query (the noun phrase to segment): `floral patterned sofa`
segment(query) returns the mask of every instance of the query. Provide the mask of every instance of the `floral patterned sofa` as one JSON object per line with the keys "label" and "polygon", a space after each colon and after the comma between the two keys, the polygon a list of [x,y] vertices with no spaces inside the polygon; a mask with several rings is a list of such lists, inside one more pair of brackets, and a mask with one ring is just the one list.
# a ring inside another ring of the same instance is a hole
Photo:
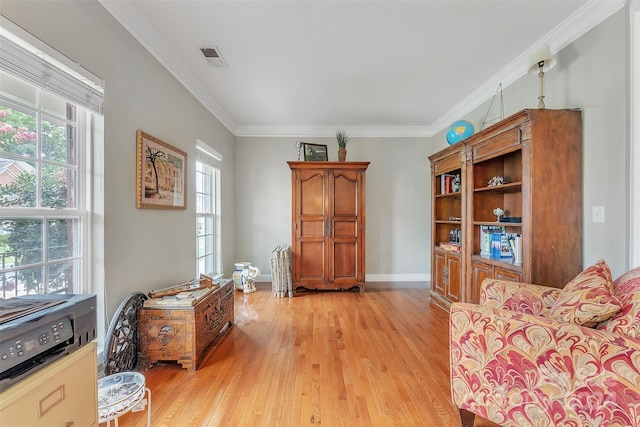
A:
{"label": "floral patterned sofa", "polygon": [[602,260],[584,271],[562,289],[528,284],[487,279],[482,284],[480,304],[454,303],[450,310],[450,359],[452,400],[459,410],[462,426],[473,426],[475,414],[503,426],[559,426],[570,427],[591,426],[640,426],[640,268],[629,271],[613,282],[609,268]]}

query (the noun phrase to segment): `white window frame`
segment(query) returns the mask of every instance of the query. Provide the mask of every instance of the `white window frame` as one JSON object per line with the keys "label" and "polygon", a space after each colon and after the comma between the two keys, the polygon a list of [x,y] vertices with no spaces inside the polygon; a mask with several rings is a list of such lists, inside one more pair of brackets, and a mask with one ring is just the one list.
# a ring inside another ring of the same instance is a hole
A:
{"label": "white window frame", "polygon": [[630,268],[640,267],[640,146],[640,76],[640,31],[640,0],[632,0],[629,5],[630,27],[630,114],[630,180],[629,191],[630,209],[629,258]]}
{"label": "white window frame", "polygon": [[[203,274],[211,275],[215,278],[221,277],[223,273],[221,250],[221,179],[222,155],[210,146],[198,139],[196,143],[197,154],[196,159],[196,171],[198,171],[198,163],[211,169],[210,180],[208,187],[213,192],[208,196],[211,203],[203,212],[199,211],[199,203],[196,203],[196,228],[195,232],[196,254],[196,276]],[[213,226],[207,246],[212,247],[212,253],[205,255],[205,257],[211,256],[210,261],[205,261],[207,265],[204,272],[200,270],[200,266],[201,258],[199,252],[199,246],[201,238],[197,229],[201,216],[207,218],[212,222]]]}
{"label": "white window frame", "polygon": [[[76,121],[70,121],[66,118],[58,117],[53,118],[75,127],[76,131],[76,165],[69,165],[75,173],[76,205],[63,209],[56,209],[42,206],[40,186],[42,182],[42,167],[50,163],[42,158],[27,158],[9,153],[2,154],[8,159],[21,160],[36,164],[38,180],[36,184],[36,207],[0,207],[0,218],[19,218],[41,220],[43,225],[42,246],[43,253],[41,262],[29,265],[28,268],[44,268],[42,288],[48,294],[48,267],[63,261],[79,261],[80,271],[73,279],[73,286],[72,293],[88,293],[89,278],[88,273],[90,269],[88,257],[88,239],[90,223],[88,204],[90,194],[87,190],[92,185],[91,176],[85,173],[87,156],[91,154],[91,145],[87,140],[87,129],[90,125],[88,121],[91,114],[82,108],[75,106]],[[75,241],[76,249],[74,255],[62,259],[49,260],[48,253],[49,246],[48,242],[47,221],[56,219],[66,219],[78,221],[77,233]],[[42,139],[40,135],[43,116],[51,117],[51,114],[42,110],[41,94],[46,91],[30,82],[19,79],[37,90],[35,106],[23,105],[17,100],[0,98],[7,105],[17,107],[18,111],[30,111],[37,121],[37,152],[41,152]],[[16,266],[2,269],[0,265],[0,271],[7,273],[25,269]],[[8,296],[19,296],[16,288],[15,295]]]}
{"label": "white window frame", "polygon": [[[98,345],[102,345],[107,325],[104,276],[104,231],[103,227],[104,207],[104,195],[103,180],[97,179],[92,181],[91,177],[104,175],[103,157],[104,153],[104,119],[102,115],[102,105],[105,85],[103,80],[23,29],[5,17],[0,15],[0,55],[3,59],[0,64],[2,70],[61,97],[94,114],[86,114],[84,121],[79,118],[77,138],[85,138],[84,151],[78,151],[78,204],[82,199],[84,204],[81,219],[85,225],[84,230],[79,238],[83,251],[83,263],[81,292],[95,294],[97,299]],[[56,210],[51,213],[51,217],[58,217],[62,214]]]}

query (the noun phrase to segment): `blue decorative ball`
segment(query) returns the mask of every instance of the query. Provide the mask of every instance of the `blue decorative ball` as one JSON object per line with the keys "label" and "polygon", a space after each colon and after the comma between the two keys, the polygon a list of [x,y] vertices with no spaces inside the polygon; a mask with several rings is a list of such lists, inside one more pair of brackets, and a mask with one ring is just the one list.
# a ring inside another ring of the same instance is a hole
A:
{"label": "blue decorative ball", "polygon": [[465,139],[474,134],[475,130],[473,124],[468,121],[464,120],[458,120],[453,123],[450,128],[447,132],[446,137],[448,144],[452,145]]}

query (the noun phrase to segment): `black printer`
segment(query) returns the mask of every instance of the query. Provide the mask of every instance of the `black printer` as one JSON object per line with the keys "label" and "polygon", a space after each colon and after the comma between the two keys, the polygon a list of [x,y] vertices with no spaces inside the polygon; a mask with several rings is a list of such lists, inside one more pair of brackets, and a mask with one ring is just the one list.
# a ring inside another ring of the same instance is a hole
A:
{"label": "black printer", "polygon": [[0,300],[0,391],[64,356],[82,347],[96,338],[97,319],[96,310],[96,296],[91,294],[47,294],[45,295],[29,295]]}

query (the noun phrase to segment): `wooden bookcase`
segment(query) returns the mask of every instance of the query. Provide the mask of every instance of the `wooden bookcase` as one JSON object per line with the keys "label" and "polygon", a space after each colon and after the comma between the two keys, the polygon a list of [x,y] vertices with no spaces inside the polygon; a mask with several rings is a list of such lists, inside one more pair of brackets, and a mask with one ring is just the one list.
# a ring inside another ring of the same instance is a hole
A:
{"label": "wooden bookcase", "polygon": [[[463,300],[463,279],[466,268],[463,262],[462,251],[456,251],[446,250],[441,247],[441,242],[450,242],[451,234],[460,229],[460,249],[464,248],[461,243],[465,233],[462,227],[466,209],[465,187],[466,183],[464,177],[467,171],[466,154],[466,147],[461,144],[455,144],[431,156],[432,190],[433,197],[432,204],[432,230],[433,242],[431,286],[431,295],[434,300],[442,305]],[[460,188],[453,187],[449,178],[460,176]]]}
{"label": "wooden bookcase", "polygon": [[[485,277],[562,287],[582,270],[582,135],[581,112],[577,110],[540,110],[521,111],[430,157],[432,173],[433,233],[432,242],[432,296],[443,308],[455,301],[478,302],[480,285]],[[494,257],[484,251],[481,230],[489,227],[500,227],[511,236],[519,235],[522,241],[521,262],[515,262],[512,257]],[[455,226],[447,219],[457,211],[459,202],[460,215],[461,243],[459,252],[444,251],[439,243],[448,240],[448,230]],[[456,194],[441,194],[443,177],[451,172],[460,174],[462,183],[458,202]],[[498,221],[493,211],[501,207],[505,217],[519,222]],[[451,271],[456,265],[446,261],[446,257],[460,257],[459,270]],[[491,179],[498,176],[503,178],[503,183],[498,185],[489,184]],[[441,277],[443,264],[448,266],[444,276],[448,281],[443,287]],[[461,283],[452,285],[452,278],[461,277]],[[458,153],[459,161],[454,165],[454,153]]]}
{"label": "wooden bookcase", "polygon": [[358,286],[362,293],[365,287],[365,172],[370,162],[297,162],[288,162],[292,172],[292,279],[294,292],[299,288],[312,289],[347,289]]}

